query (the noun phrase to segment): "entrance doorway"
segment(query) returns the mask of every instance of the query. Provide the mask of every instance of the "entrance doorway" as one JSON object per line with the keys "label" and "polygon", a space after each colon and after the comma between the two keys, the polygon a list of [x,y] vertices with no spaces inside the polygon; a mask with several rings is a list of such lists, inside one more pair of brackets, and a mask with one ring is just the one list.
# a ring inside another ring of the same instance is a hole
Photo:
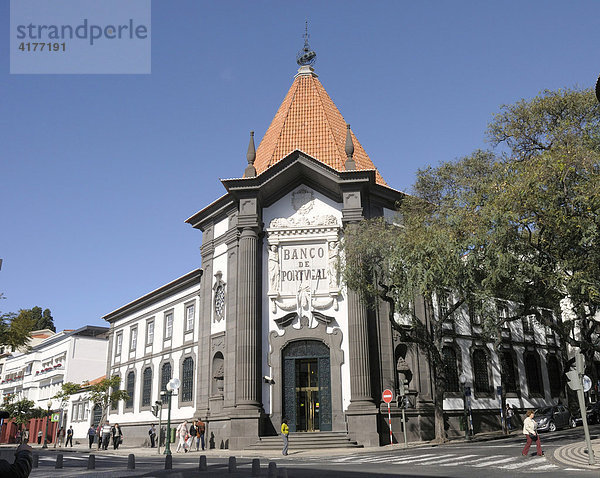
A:
{"label": "entrance doorway", "polygon": [[318,341],[307,340],[293,342],[287,345],[283,352],[283,371],[284,375],[283,406],[284,414],[288,419],[290,431],[314,432],[319,431],[328,431],[332,430],[331,417],[331,398],[330,385],[331,379],[329,350],[326,345]]}

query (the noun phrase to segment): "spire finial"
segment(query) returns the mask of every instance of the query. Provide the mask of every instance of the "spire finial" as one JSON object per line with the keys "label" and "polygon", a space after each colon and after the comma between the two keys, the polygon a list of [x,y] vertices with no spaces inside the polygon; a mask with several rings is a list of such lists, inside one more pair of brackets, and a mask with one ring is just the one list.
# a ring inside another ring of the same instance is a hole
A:
{"label": "spire finial", "polygon": [[254,131],[250,131],[250,139],[247,152],[247,157],[248,165],[245,170],[244,175],[245,178],[254,177],[256,176],[256,170],[254,166],[254,162],[256,157],[256,153],[254,141]]}
{"label": "spire finial", "polygon": [[345,163],[345,170],[356,170],[356,164],[353,158],[354,151],[354,147],[351,134],[350,125],[351,124],[347,124],[347,131],[345,143],[345,152],[347,156],[347,159]]}
{"label": "spire finial", "polygon": [[312,50],[309,45],[308,40],[310,36],[308,33],[308,23],[306,20],[305,25],[305,32],[303,36],[304,40],[304,47],[298,52],[297,57],[297,64],[302,67],[305,66],[310,66],[314,64],[316,60],[316,52]]}

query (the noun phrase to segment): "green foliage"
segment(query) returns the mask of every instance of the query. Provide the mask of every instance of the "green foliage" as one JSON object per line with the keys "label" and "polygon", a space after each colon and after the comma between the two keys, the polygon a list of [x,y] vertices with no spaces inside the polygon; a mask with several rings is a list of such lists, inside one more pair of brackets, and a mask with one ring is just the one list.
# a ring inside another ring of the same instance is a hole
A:
{"label": "green foliage", "polygon": [[34,402],[30,400],[24,399],[17,401],[10,400],[4,404],[5,409],[10,415],[17,425],[21,428],[30,420],[34,418],[40,418],[45,416],[45,411],[38,407],[34,407]]}
{"label": "green foliage", "polygon": [[64,409],[66,408],[72,395],[77,393],[81,391],[81,385],[71,382],[66,382],[62,384],[61,389],[53,398],[59,400],[59,408]]}
{"label": "green foliage", "polygon": [[31,330],[49,329],[55,332],[57,331],[53,322],[53,318],[49,309],[45,309],[42,311],[41,307],[36,306],[31,309],[23,309],[19,311],[18,317],[27,322],[32,328]]}
{"label": "green foliage", "polygon": [[103,424],[108,414],[108,407],[111,405],[116,405],[119,401],[128,399],[129,397],[125,390],[120,390],[121,378],[116,375],[106,379],[106,377],[97,383],[90,385],[84,382],[83,387],[88,389],[87,398],[95,405],[99,405],[102,410],[102,414],[100,422]]}

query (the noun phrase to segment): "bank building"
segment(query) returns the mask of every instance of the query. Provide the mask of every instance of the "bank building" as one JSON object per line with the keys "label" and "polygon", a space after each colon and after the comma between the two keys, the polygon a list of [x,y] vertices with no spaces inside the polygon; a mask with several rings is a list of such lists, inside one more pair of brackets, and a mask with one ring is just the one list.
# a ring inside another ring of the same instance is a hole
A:
{"label": "bank building", "polygon": [[[211,446],[240,449],[257,445],[278,433],[283,417],[288,419],[291,432],[304,432],[370,446],[388,443],[387,408],[381,399],[383,390],[391,389],[396,397],[400,381],[408,380],[408,440],[433,439],[433,379],[429,365],[418,348],[402,344],[390,325],[387,314],[367,309],[354,291],[344,286],[339,269],[340,246],[345,225],[373,217],[395,218],[394,206],[404,195],[386,183],[322,85],[312,65],[312,52],[306,46],[293,82],[257,149],[251,133],[243,177],[221,180],[226,193],[188,218],[186,222],[202,233],[202,267],[104,316],[111,326],[107,374],[120,376],[131,398],[111,409],[109,418],[143,440],[149,424],[157,422],[150,409],[171,377],[180,378],[181,385],[171,407],[173,424],[199,417],[207,423],[207,440]],[[477,326],[467,316],[448,329],[447,361],[450,373],[449,390],[444,405],[449,415],[449,433],[458,432],[463,403],[457,378],[464,373],[474,388],[473,407],[480,410],[482,427],[496,423],[499,416],[495,386],[500,386],[499,362],[511,370],[510,395],[517,408],[543,405],[557,400],[558,392],[548,385],[560,362],[556,340],[543,330],[526,338],[520,324],[510,324],[509,343],[503,353],[477,341]],[[393,402],[394,440],[402,441],[398,407]],[[430,312],[424,304],[416,304],[424,321]],[[520,371],[527,375],[528,383],[518,384]]]}

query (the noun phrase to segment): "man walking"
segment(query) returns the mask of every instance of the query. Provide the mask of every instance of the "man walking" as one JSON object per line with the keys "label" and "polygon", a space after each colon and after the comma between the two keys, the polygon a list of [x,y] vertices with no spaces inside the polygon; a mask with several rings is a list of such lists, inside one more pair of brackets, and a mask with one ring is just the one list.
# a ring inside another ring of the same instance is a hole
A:
{"label": "man walking", "polygon": [[65,447],[69,445],[70,442],[70,446],[73,447],[73,441],[72,443],[73,437],[73,430],[71,425],[67,431],[66,436],[66,438]]}
{"label": "man walking", "polygon": [[94,442],[95,437],[96,433],[96,430],[92,424],[88,430],[89,448],[90,449],[91,449]]}
{"label": "man walking", "polygon": [[200,419],[199,418],[196,424],[197,432],[196,448],[198,452],[198,446],[200,442],[202,450],[203,452],[205,449],[205,426],[204,422]]}
{"label": "man walking", "polygon": [[110,439],[111,434],[111,430],[112,430],[108,420],[107,420],[102,428],[102,448],[103,450],[107,450]]}
{"label": "man walking", "polygon": [[514,411],[512,405],[509,403],[507,403],[506,408],[506,419],[507,429],[509,433],[511,432],[513,428],[512,423],[512,419],[514,415]]}
{"label": "man walking", "polygon": [[287,454],[288,456],[288,441],[289,429],[286,418],[285,417],[282,421],[281,431],[283,439],[283,446],[282,455],[286,456]]}
{"label": "man walking", "polygon": [[156,438],[156,431],[155,424],[151,424],[149,431],[148,430],[151,446],[151,448],[154,448],[156,444],[155,442]]}

